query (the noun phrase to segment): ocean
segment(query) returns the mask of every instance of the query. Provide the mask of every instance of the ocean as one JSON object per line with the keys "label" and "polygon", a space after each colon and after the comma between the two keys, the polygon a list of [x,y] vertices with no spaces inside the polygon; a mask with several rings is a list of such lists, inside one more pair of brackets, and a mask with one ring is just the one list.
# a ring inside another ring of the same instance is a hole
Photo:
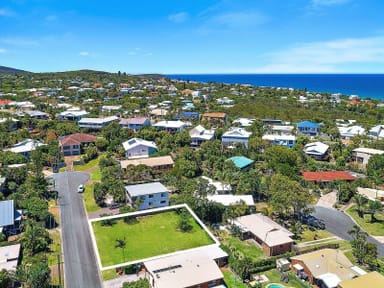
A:
{"label": "ocean", "polygon": [[172,74],[166,76],[172,79],[186,80],[202,82],[209,82],[235,84],[250,84],[254,86],[280,87],[284,88],[305,89],[311,92],[341,93],[348,96],[353,95],[357,95],[362,98],[367,98],[384,100],[384,74]]}

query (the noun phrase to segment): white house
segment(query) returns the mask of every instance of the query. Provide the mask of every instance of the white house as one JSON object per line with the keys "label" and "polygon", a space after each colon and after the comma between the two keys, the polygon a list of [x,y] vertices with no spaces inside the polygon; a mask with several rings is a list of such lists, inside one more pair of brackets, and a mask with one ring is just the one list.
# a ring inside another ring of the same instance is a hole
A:
{"label": "white house", "polygon": [[17,267],[19,262],[20,250],[21,245],[19,244],[14,244],[16,245],[11,245],[0,247],[0,271],[5,270],[9,272],[16,272]]}
{"label": "white house", "polygon": [[79,121],[78,122],[78,126],[82,128],[99,129],[101,129],[111,123],[115,121],[117,121],[120,119],[116,116],[109,116],[111,117],[99,118],[83,118]]}
{"label": "white house", "polygon": [[272,125],[270,128],[273,134],[290,135],[292,135],[293,129],[294,131],[294,126],[288,125]]}
{"label": "white house", "polygon": [[131,205],[138,205],[137,210],[144,210],[152,208],[157,208],[169,206],[169,195],[168,197],[169,191],[165,186],[159,182],[152,182],[154,183],[149,183],[125,186],[127,197]]}
{"label": "white house", "polygon": [[73,109],[69,109],[60,113],[59,112],[58,119],[61,120],[69,120],[71,121],[80,120],[80,119],[88,114],[89,113],[84,110],[81,110],[77,108],[71,108]]}
{"label": "white house", "polygon": [[248,147],[248,141],[252,133],[245,130],[246,129],[240,128],[231,128],[231,129],[223,134],[221,139],[224,146],[233,146],[237,143],[242,143],[247,149]]}
{"label": "white house", "polygon": [[216,194],[227,194],[231,193],[232,189],[232,188],[230,184],[225,184],[219,181],[214,180],[206,176],[201,176],[201,178],[208,181],[208,185],[212,185],[214,188],[216,192]]}
{"label": "white house", "polygon": [[10,151],[12,152],[21,154],[28,158],[29,158],[31,152],[35,150],[35,149],[40,146],[47,145],[37,140],[31,139],[27,139],[23,141],[13,145],[11,148],[5,149],[3,150],[6,151]]}
{"label": "white house", "polygon": [[378,140],[380,139],[384,139],[384,125],[379,125],[372,127],[369,131],[369,136],[374,138]]}
{"label": "white house", "polygon": [[170,121],[164,120],[166,121],[161,121],[154,124],[153,126],[160,130],[166,131],[173,132],[181,131],[185,129],[186,123],[182,121],[179,120],[175,121]]}
{"label": "white house", "polygon": [[243,201],[247,206],[251,206],[251,207],[255,205],[252,195],[233,195],[229,194],[227,195],[208,195],[207,198],[209,201],[213,201],[214,202],[219,203],[225,206],[229,206],[239,204]]}
{"label": "white house", "polygon": [[360,163],[363,165],[367,165],[369,160],[372,155],[384,155],[384,151],[376,149],[359,147],[360,148],[355,148],[353,151],[353,158],[354,158],[356,162]]}
{"label": "white house", "polygon": [[363,127],[356,125],[348,127],[337,127],[339,131],[341,139],[346,140],[350,140],[354,137],[358,135],[365,135],[365,130]]}
{"label": "white house", "polygon": [[125,151],[126,157],[126,158],[130,159],[137,158],[143,158],[148,157],[152,154],[158,151],[158,149],[155,143],[151,141],[149,141],[139,138],[133,138],[129,140],[122,143],[122,145]]}
{"label": "white house", "polygon": [[239,124],[240,128],[241,126],[242,128],[251,126],[255,120],[256,119],[242,118],[238,118],[231,123],[233,124]]}
{"label": "white house", "polygon": [[328,156],[329,145],[316,141],[318,142],[309,143],[304,146],[304,152],[309,156],[317,160],[324,160],[328,159],[329,154]]}
{"label": "white house", "polygon": [[294,135],[285,135],[271,134],[267,134],[263,136],[262,135],[262,140],[270,141],[272,144],[276,145],[280,145],[285,146],[289,148],[292,148],[296,143],[296,136]]}
{"label": "white house", "polygon": [[189,131],[189,134],[191,138],[191,145],[198,146],[202,143],[206,141],[210,141],[214,139],[214,135],[215,131],[206,129],[200,125],[197,126]]}

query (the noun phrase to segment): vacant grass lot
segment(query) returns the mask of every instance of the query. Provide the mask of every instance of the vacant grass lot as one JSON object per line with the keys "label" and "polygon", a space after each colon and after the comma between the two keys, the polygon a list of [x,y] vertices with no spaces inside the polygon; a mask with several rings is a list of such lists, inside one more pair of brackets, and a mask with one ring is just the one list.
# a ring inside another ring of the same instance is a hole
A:
{"label": "vacant grass lot", "polygon": [[356,210],[356,206],[353,206],[346,211],[367,233],[373,236],[380,236],[384,235],[384,227],[383,223],[384,221],[384,217],[378,213],[375,215],[378,221],[374,223],[370,223],[371,218],[370,215],[366,214],[365,213],[364,218],[360,218]]}
{"label": "vacant grass lot", "polygon": [[[190,232],[182,232],[178,230],[178,225],[180,217],[176,212],[171,211],[143,217],[129,223],[124,222],[123,219],[118,219],[114,225],[110,226],[102,226],[100,221],[92,223],[99,252],[102,264],[104,267],[164,254],[211,244],[215,243],[204,230],[198,224],[193,218],[190,219],[194,229]],[[115,248],[116,243],[116,239],[125,239],[126,245],[124,249],[120,248]]]}
{"label": "vacant grass lot", "polygon": [[83,165],[74,165],[73,168],[74,171],[82,171],[90,169],[94,167],[97,167],[99,163],[100,157],[100,155],[98,158],[94,159]]}

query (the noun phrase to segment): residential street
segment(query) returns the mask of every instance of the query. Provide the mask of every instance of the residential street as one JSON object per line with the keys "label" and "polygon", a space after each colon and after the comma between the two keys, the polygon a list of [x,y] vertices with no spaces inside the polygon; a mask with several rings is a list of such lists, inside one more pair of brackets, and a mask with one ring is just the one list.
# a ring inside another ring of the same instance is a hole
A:
{"label": "residential street", "polygon": [[89,179],[89,175],[81,172],[64,172],[55,174],[56,188],[59,193],[60,217],[61,223],[64,259],[65,287],[72,288],[86,288],[90,287],[95,288],[102,287],[100,277],[90,236],[86,214],[83,204],[82,197],[77,191],[78,185],[83,184]]}
{"label": "residential street", "polygon": [[[315,211],[312,215],[324,221],[326,228],[326,230],[339,237],[346,240],[351,240],[352,238],[348,233],[348,231],[352,230],[353,226],[355,223],[351,220],[349,216],[342,212],[336,209],[332,208],[328,208],[320,206],[314,206]],[[378,250],[378,256],[384,256],[384,245],[372,237],[369,236],[367,239],[369,243],[370,242],[377,244]]]}

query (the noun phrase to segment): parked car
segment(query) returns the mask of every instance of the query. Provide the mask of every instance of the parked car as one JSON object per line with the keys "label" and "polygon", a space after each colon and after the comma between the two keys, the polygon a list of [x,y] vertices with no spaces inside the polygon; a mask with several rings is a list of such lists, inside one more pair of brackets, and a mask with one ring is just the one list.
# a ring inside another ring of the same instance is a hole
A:
{"label": "parked car", "polygon": [[84,187],[83,183],[82,185],[81,183],[78,187],[77,192],[79,193],[83,193],[85,188]]}
{"label": "parked car", "polygon": [[109,208],[111,210],[116,209],[121,207],[123,205],[120,203],[114,203],[110,205]]}

